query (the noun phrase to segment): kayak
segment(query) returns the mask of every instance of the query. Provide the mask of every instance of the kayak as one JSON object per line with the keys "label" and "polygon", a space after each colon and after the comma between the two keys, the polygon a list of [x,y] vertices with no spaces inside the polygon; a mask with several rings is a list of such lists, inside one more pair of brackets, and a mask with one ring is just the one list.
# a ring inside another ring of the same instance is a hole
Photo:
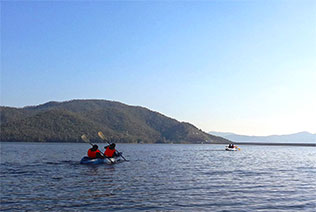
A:
{"label": "kayak", "polygon": [[226,146],[225,149],[227,151],[237,151],[239,148],[236,146],[232,148],[233,147]]}
{"label": "kayak", "polygon": [[80,164],[95,164],[93,165],[102,164],[113,164],[121,162],[123,162],[123,161],[120,157],[110,158],[103,158],[105,159],[98,158],[92,159],[86,156],[85,156],[81,159]]}

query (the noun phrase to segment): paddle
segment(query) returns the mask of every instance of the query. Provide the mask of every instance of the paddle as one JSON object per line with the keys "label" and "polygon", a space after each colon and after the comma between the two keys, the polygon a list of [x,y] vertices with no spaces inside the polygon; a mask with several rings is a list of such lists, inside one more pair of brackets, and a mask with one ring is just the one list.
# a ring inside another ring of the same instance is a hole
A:
{"label": "paddle", "polygon": [[[109,143],[108,141],[104,135],[100,130],[98,133],[98,135],[101,139],[105,141],[110,145],[110,141]],[[124,157],[120,154],[121,157],[126,161],[127,161]],[[116,151],[117,153],[117,150]]]}
{"label": "paddle", "polygon": [[240,152],[241,149],[236,145],[235,146]]}
{"label": "paddle", "polygon": [[[93,145],[90,141],[84,133],[81,137],[81,139],[87,143],[89,143],[92,147]],[[100,152],[104,157],[104,155],[100,150]],[[111,160],[111,162],[112,162],[112,161]]]}
{"label": "paddle", "polygon": [[81,137],[81,139],[87,143],[89,143],[92,147],[93,145],[90,141],[86,136],[84,133]]}
{"label": "paddle", "polygon": [[235,146],[240,152],[241,149],[236,145]]}

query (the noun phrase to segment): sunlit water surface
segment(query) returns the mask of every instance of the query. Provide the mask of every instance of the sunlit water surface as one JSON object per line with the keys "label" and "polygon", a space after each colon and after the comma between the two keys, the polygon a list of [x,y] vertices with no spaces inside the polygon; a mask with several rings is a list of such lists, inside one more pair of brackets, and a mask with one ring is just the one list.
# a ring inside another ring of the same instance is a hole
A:
{"label": "sunlit water surface", "polygon": [[1,211],[312,211],[316,211],[316,148],[312,147],[256,146],[241,146],[241,151],[233,152],[224,151],[224,145],[191,145],[137,144],[118,144],[117,148],[130,161],[113,165],[80,165],[79,161],[85,155],[89,145],[85,144],[55,143],[1,143]]}

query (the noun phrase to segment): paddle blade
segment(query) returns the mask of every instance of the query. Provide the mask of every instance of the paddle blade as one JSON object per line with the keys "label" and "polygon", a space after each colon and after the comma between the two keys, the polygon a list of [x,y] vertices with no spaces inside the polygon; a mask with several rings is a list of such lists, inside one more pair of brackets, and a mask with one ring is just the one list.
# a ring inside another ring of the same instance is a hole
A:
{"label": "paddle blade", "polygon": [[104,135],[100,130],[98,133],[98,135],[102,140],[106,140],[105,136]]}
{"label": "paddle blade", "polygon": [[90,141],[86,136],[84,133],[81,137],[81,138],[83,141],[92,145]]}

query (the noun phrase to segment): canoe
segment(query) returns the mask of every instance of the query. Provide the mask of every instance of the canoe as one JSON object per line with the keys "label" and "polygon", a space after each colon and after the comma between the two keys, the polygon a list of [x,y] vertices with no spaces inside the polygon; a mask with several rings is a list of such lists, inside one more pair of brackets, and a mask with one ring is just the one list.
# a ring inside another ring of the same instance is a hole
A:
{"label": "canoe", "polygon": [[105,159],[98,158],[92,159],[86,156],[85,156],[81,159],[80,164],[95,164],[93,165],[102,164],[113,164],[118,163],[123,161],[120,157],[112,158],[103,158]]}

